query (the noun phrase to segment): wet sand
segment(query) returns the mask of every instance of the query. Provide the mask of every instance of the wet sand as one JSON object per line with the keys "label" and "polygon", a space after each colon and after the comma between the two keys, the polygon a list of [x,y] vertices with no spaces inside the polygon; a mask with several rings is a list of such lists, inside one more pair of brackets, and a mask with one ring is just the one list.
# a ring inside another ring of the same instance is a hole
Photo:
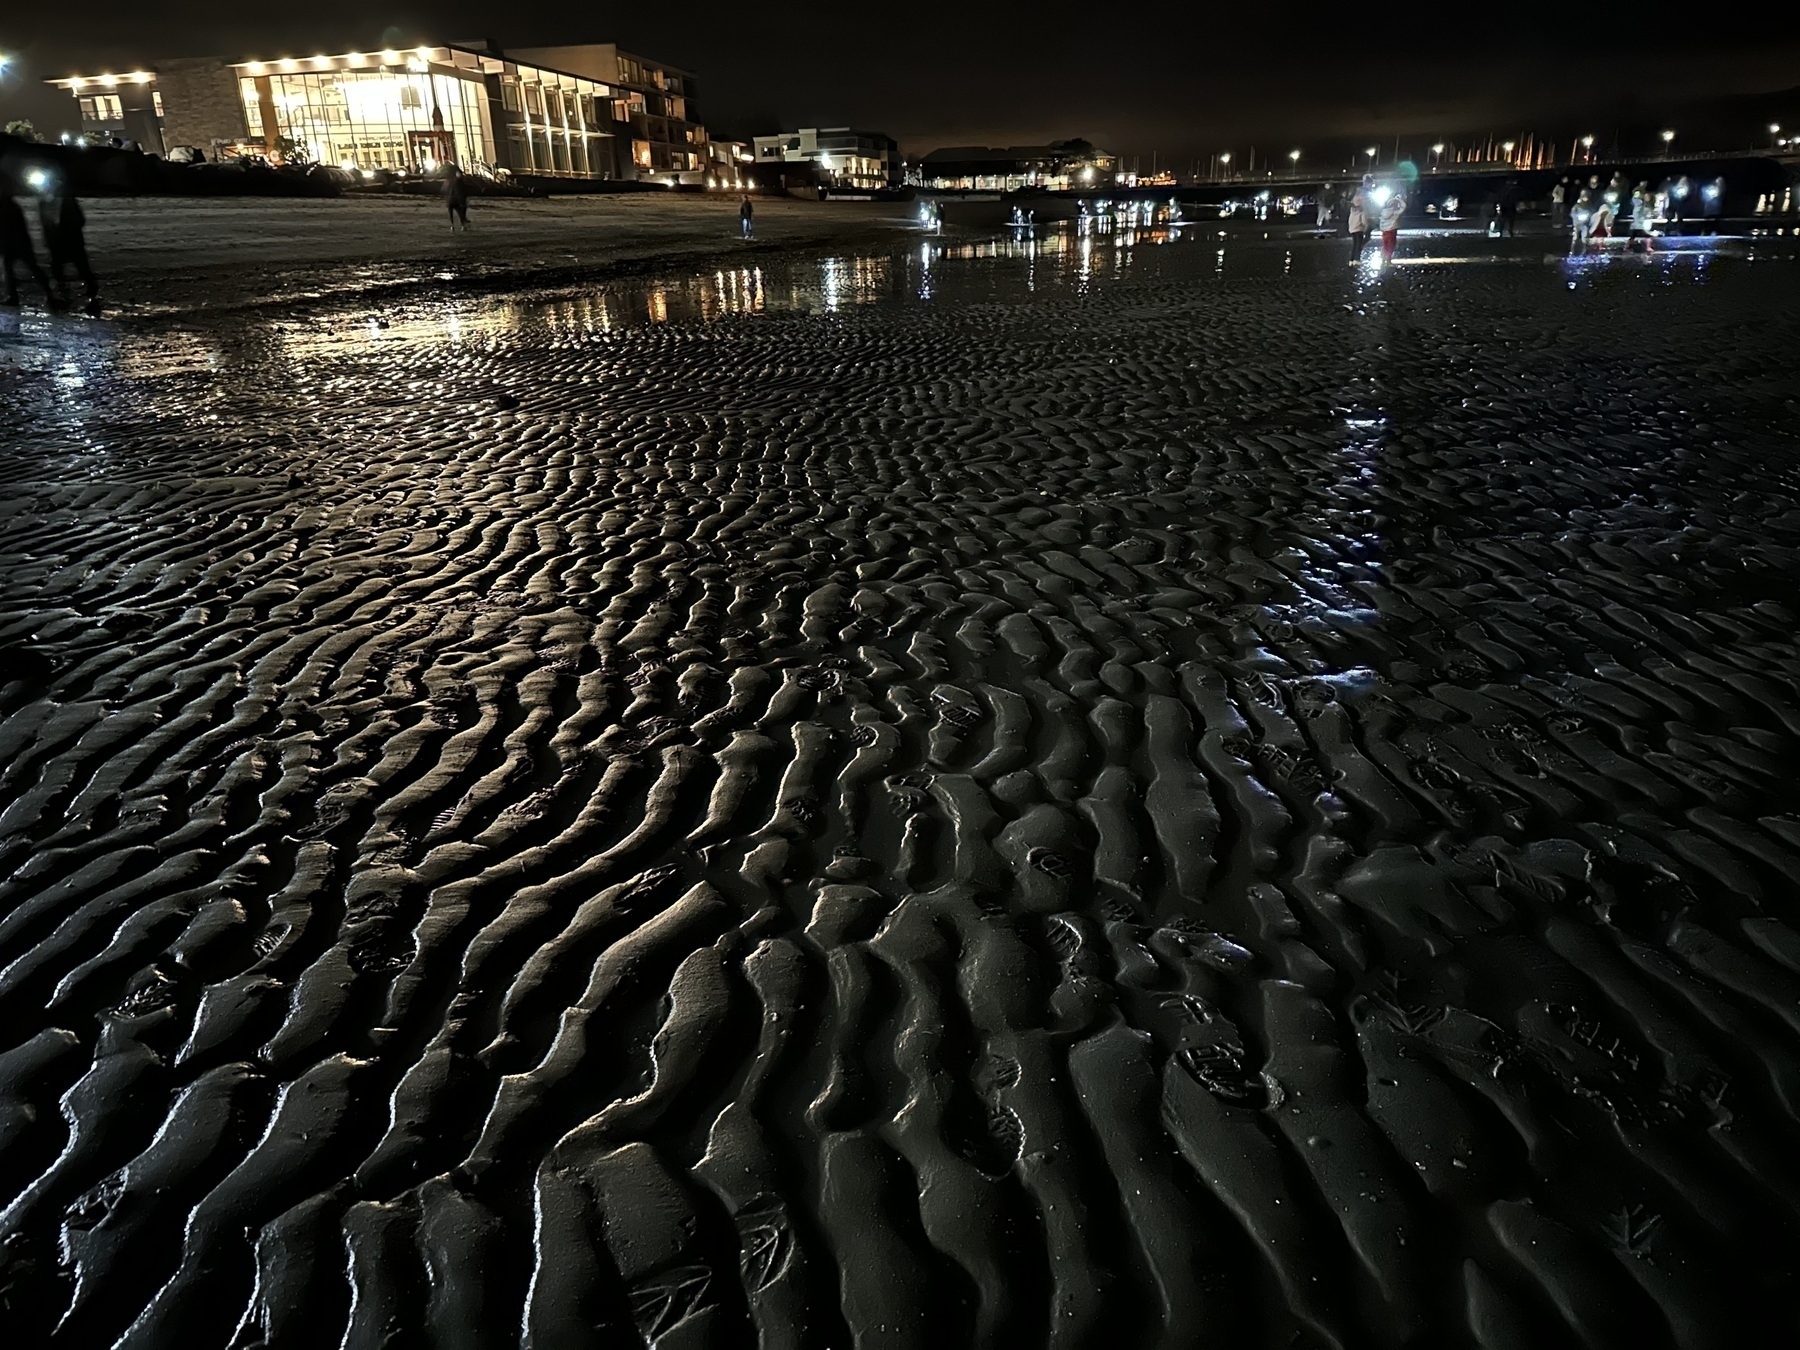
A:
{"label": "wet sand", "polygon": [[862,1346],[1723,1347],[1794,1339],[1800,1207],[1800,646],[1800,480],[1793,431],[1800,264],[1773,247],[1561,264],[1527,242],[1415,238],[1385,275],[1346,267],[1342,244],[1149,231],[1032,247],[952,239],[503,295],[473,289],[112,325],[0,316],[0,1302],[31,1345]]}
{"label": "wet sand", "polygon": [[474,198],[469,231],[451,231],[444,203],[434,196],[354,196],[337,199],[97,198],[86,203],[90,249],[102,275],[109,307],[135,317],[355,296],[368,300],[478,286],[528,288],[664,260],[763,255],[782,248],[886,242],[913,223],[908,203],[810,202],[782,198],[756,197],[756,239],[741,240],[737,196],[638,193],[545,199]]}

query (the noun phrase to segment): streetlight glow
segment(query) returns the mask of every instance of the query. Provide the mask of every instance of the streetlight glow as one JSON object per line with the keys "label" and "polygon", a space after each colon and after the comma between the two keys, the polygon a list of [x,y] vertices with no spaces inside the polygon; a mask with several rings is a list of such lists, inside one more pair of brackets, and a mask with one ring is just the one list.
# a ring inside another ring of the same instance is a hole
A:
{"label": "streetlight glow", "polygon": [[1289,152],[1289,159],[1297,164],[1301,154],[1300,149],[1294,149]]}
{"label": "streetlight glow", "polygon": [[1675,131],[1671,129],[1667,129],[1661,132],[1661,137],[1666,146],[1672,142],[1676,135]]}

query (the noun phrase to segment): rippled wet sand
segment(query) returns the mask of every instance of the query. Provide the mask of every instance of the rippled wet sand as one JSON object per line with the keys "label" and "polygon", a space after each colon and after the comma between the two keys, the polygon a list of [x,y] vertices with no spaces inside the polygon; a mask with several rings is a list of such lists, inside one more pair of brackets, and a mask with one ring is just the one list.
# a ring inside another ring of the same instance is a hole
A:
{"label": "rippled wet sand", "polygon": [[1099,1346],[1737,1346],[1756,1324],[1793,1336],[1800,1183],[1799,481],[1794,439],[1800,268],[1769,246],[1565,265],[1531,247],[1419,238],[1387,275],[1348,268],[1342,245],[1155,231],[1014,245],[951,241],[513,298],[478,294],[140,327],[0,320],[0,1307],[29,1343],[163,1345]]}

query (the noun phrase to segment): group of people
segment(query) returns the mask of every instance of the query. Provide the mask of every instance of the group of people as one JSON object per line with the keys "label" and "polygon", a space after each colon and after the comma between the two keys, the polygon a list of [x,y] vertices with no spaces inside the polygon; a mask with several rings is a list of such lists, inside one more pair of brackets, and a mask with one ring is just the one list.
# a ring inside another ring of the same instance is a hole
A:
{"label": "group of people", "polygon": [[1592,175],[1584,186],[1577,177],[1560,180],[1551,191],[1552,223],[1559,228],[1567,222],[1571,231],[1571,249],[1586,249],[1625,230],[1632,249],[1651,252],[1655,225],[1660,222],[1678,223],[1692,218],[1715,219],[1722,213],[1725,184],[1722,176],[1697,188],[1686,175],[1664,181],[1654,189],[1646,179],[1633,188],[1624,173],[1615,173],[1604,187],[1598,175]]}
{"label": "group of people", "polygon": [[1352,242],[1352,261],[1359,261],[1364,253],[1372,222],[1379,232],[1381,260],[1385,263],[1391,261],[1396,250],[1399,225],[1408,204],[1403,186],[1397,182],[1378,184],[1373,176],[1365,176],[1350,198],[1347,209],[1347,230]]}
{"label": "group of people", "polygon": [[10,308],[20,305],[20,273],[34,281],[43,293],[47,308],[64,310],[74,305],[68,275],[71,271],[84,287],[83,307],[91,316],[99,313],[98,284],[89,260],[85,242],[85,213],[59,174],[39,168],[32,175],[37,217],[49,262],[48,271],[39,264],[25,214],[15,194],[15,184],[0,180],[0,267],[4,274],[4,304]]}

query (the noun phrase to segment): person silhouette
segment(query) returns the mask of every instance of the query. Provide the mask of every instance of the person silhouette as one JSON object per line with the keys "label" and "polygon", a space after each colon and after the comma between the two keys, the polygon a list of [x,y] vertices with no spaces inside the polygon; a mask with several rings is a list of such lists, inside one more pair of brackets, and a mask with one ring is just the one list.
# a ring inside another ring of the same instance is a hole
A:
{"label": "person silhouette", "polygon": [[85,242],[85,214],[78,200],[69,192],[66,181],[59,175],[49,181],[41,191],[38,204],[39,222],[49,257],[49,271],[54,284],[57,302],[66,306],[73,302],[65,272],[71,269],[84,285],[84,309],[91,317],[99,314],[98,283],[90,263]]}
{"label": "person silhouette", "polygon": [[469,192],[467,183],[459,168],[454,164],[448,164],[445,169],[443,194],[452,230],[460,228],[465,231],[469,228],[468,211]]}
{"label": "person silhouette", "polygon": [[0,181],[0,266],[4,272],[4,304],[10,308],[20,303],[17,271],[21,269],[34,279],[43,292],[46,306],[53,302],[49,278],[37,260],[24,213],[13,195],[11,183]]}
{"label": "person silhouette", "polygon": [[742,197],[740,207],[740,224],[742,237],[746,239],[754,238],[754,207],[750,198],[747,194]]}

